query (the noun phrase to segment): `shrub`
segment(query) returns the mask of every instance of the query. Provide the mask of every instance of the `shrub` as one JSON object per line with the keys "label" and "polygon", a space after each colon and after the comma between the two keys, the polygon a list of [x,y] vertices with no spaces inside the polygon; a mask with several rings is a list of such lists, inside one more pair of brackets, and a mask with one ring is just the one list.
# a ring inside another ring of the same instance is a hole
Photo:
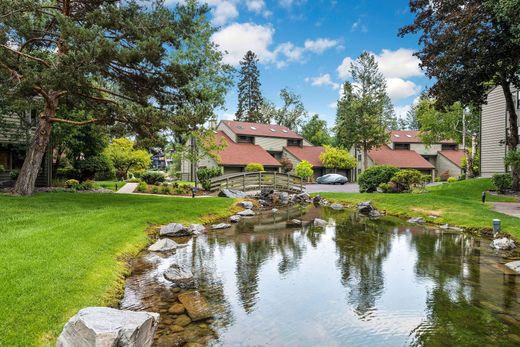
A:
{"label": "shrub", "polygon": [[423,174],[417,170],[400,170],[392,177],[391,182],[395,184],[397,192],[410,192],[415,187],[421,183]]}
{"label": "shrub", "polygon": [[147,186],[146,182],[140,181],[136,189],[139,192],[147,192],[148,188],[148,184]]}
{"label": "shrub", "polygon": [[200,168],[197,172],[197,176],[204,190],[210,190],[211,186],[211,179],[222,175],[223,171],[221,167],[214,167],[212,168]]}
{"label": "shrub", "polygon": [[10,179],[13,180],[17,180],[19,176],[19,171],[15,170],[13,171],[11,171],[10,174]]}
{"label": "shrub", "polygon": [[447,181],[449,183],[453,183],[458,181],[459,180],[455,177],[449,177]]}
{"label": "shrub", "polygon": [[165,181],[165,177],[164,173],[155,171],[149,171],[141,174],[141,179],[148,184],[155,185],[161,183]]}
{"label": "shrub", "polygon": [[159,194],[159,186],[153,185],[151,188],[151,193],[157,194],[158,192]]}
{"label": "shrub", "polygon": [[371,166],[363,172],[358,178],[358,182],[361,192],[366,192],[370,193],[376,191],[380,184],[384,183],[388,183],[392,178],[399,170],[398,168],[393,166],[387,165]]}
{"label": "shrub", "polygon": [[94,179],[101,180],[112,180],[115,176],[115,171],[114,167],[111,162],[106,156],[102,155],[98,155],[96,156],[92,156],[75,162],[74,165],[78,180],[90,180]]}
{"label": "shrub", "polygon": [[296,165],[295,172],[296,176],[300,177],[304,179],[308,179],[313,176],[314,172],[313,169],[313,165],[308,162],[309,161],[303,160]]}
{"label": "shrub", "polygon": [[281,159],[280,159],[279,163],[280,162],[282,170],[283,173],[287,173],[291,171],[293,168],[294,167],[292,161],[289,159],[285,157]]}
{"label": "shrub", "polygon": [[261,172],[265,171],[263,165],[258,163],[250,163],[245,167],[245,171],[248,172]]}
{"label": "shrub", "polygon": [[75,188],[81,183],[78,180],[74,179],[69,179],[65,181],[65,186],[68,188]]}
{"label": "shrub", "polygon": [[168,185],[162,185],[160,189],[161,193],[164,194],[172,194],[173,190],[172,186]]}
{"label": "shrub", "polygon": [[493,183],[497,190],[502,193],[506,192],[508,190],[512,189],[512,175],[509,173],[506,173],[502,174],[497,174],[493,175],[492,180]]}
{"label": "shrub", "polygon": [[57,169],[56,174],[57,178],[69,179],[74,178],[79,178],[79,176],[78,172],[74,167],[70,166],[65,166],[67,167],[59,168]]}
{"label": "shrub", "polygon": [[2,166],[0,163],[0,173],[5,172],[5,168],[3,164]]}
{"label": "shrub", "polygon": [[379,189],[380,189],[382,193],[393,193],[395,185],[394,185],[390,183],[382,183],[379,185]]}
{"label": "shrub", "polygon": [[74,189],[84,191],[86,191],[94,189],[94,182],[90,180],[86,180],[75,187]]}

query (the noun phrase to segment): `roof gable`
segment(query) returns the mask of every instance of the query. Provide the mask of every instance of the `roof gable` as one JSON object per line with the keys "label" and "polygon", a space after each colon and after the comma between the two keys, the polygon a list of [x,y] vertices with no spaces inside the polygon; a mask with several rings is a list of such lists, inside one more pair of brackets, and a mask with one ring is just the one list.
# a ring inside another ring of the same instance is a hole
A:
{"label": "roof gable", "polygon": [[412,150],[393,150],[386,145],[377,149],[371,150],[368,155],[376,165],[391,165],[399,168],[406,169],[434,169],[433,165],[416,152]]}
{"label": "roof gable", "polygon": [[285,152],[286,151],[301,161],[305,160],[312,164],[315,167],[323,167],[323,164],[320,158],[320,154],[325,151],[324,147],[318,146],[309,146],[299,147],[295,146],[293,147],[284,147]]}
{"label": "roof gable", "polygon": [[229,138],[223,131],[217,131],[216,133],[217,141],[223,141],[226,143],[226,147],[218,153],[219,159],[219,164],[226,166],[245,166],[251,163],[259,163],[265,166],[272,167],[278,167],[282,165],[277,160],[261,147],[257,145],[245,143],[236,143]]}

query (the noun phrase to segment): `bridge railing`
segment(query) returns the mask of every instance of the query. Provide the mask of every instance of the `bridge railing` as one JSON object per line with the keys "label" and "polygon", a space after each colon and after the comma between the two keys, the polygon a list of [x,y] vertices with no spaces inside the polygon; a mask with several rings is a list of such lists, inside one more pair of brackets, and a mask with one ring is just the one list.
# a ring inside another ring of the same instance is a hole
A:
{"label": "bridge railing", "polygon": [[303,180],[302,178],[289,174],[273,172],[244,172],[242,173],[230,174],[217,177],[211,179],[211,191],[218,191],[222,189],[232,189],[244,191],[257,191],[265,188],[269,188],[280,191],[299,193],[304,191]]}

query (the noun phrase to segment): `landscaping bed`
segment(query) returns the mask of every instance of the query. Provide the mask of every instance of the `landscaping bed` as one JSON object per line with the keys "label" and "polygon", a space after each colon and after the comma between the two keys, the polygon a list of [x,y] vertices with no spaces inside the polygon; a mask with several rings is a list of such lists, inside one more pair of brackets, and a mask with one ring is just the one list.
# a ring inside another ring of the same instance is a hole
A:
{"label": "landscaping bed", "polygon": [[149,239],[145,231],[150,225],[163,224],[175,221],[183,223],[208,222],[226,216],[234,203],[232,199],[211,198],[198,200],[184,199],[163,199],[152,196],[80,193],[42,193],[31,197],[17,197],[0,195],[0,250],[2,257],[0,276],[0,346],[52,345],[68,319],[83,307],[113,305],[119,300],[127,270],[127,259],[136,254],[149,243]]}

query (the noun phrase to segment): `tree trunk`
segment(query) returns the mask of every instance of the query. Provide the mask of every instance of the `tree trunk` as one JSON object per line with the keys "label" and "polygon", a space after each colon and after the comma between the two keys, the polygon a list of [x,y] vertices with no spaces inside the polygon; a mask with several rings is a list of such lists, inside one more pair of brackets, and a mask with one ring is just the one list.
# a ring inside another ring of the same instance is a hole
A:
{"label": "tree trunk", "polygon": [[[509,116],[509,133],[507,137],[507,145],[509,150],[516,150],[518,146],[519,142],[518,125],[518,116],[516,111],[516,107],[511,91],[509,82],[503,78],[501,85],[502,86],[506,102],[506,108],[508,112]],[[513,183],[513,191],[520,191],[520,169],[512,169]]]}
{"label": "tree trunk", "polygon": [[52,125],[50,119],[56,115],[59,97],[50,95],[49,96],[46,101],[45,108],[42,115],[40,117],[33,137],[31,146],[28,148],[24,162],[18,178],[14,188],[14,194],[19,195],[31,195],[34,191],[35,185],[39,170],[40,170],[43,158],[50,140]]}
{"label": "tree trunk", "polygon": [[368,151],[365,147],[363,150],[363,157],[364,155],[363,162],[363,166],[364,170],[368,169]]}

